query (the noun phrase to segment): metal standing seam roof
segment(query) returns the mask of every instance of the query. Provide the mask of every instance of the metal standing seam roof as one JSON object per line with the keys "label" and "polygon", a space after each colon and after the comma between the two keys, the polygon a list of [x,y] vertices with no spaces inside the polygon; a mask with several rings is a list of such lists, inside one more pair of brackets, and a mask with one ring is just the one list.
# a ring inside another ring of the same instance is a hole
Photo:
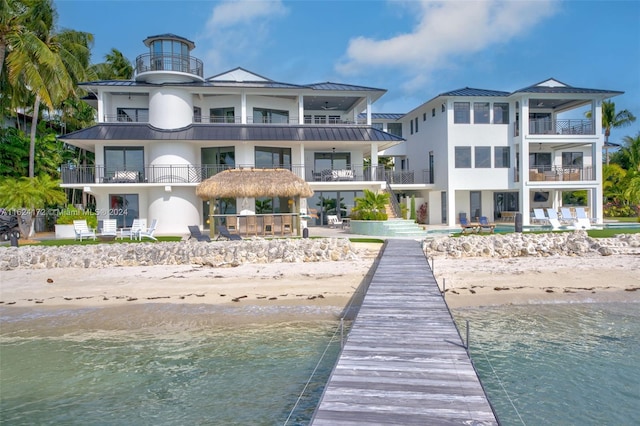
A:
{"label": "metal standing seam roof", "polygon": [[619,94],[625,93],[621,91],[610,90],[596,89],[580,88],[568,86],[564,87],[557,87],[533,86],[521,89],[512,93],[529,93],[552,94]]}
{"label": "metal standing seam roof", "polygon": [[214,80],[187,82],[157,83],[150,83],[131,80],[98,80],[100,81],[84,82],[77,84],[81,86],[123,87],[159,87],[163,86],[182,87],[200,87],[204,88],[227,87],[250,88],[265,88],[288,89],[310,89],[316,91],[367,91],[386,92],[386,89],[375,88],[334,83],[323,83],[303,85],[299,85],[268,80],[264,81],[244,81],[220,80]]}
{"label": "metal standing seam roof", "polygon": [[159,129],[144,123],[104,123],[61,136],[60,140],[210,140],[246,140],[263,141],[267,140],[282,141],[342,141],[365,142],[400,142],[404,139],[381,130],[366,126],[322,126],[266,125],[206,124],[190,125],[184,128],[172,130]]}
{"label": "metal standing seam roof", "polygon": [[492,96],[505,97],[510,95],[510,92],[481,89],[465,87],[465,88],[458,89],[443,93],[442,93],[436,97],[445,96]]}

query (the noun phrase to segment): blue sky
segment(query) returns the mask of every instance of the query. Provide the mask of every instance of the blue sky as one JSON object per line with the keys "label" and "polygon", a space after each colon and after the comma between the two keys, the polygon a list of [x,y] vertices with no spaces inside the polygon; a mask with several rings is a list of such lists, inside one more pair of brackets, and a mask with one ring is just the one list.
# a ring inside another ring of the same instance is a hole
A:
{"label": "blue sky", "polygon": [[627,109],[639,118],[632,126],[612,131],[610,142],[620,142],[625,135],[635,136],[640,130],[640,1],[517,0],[431,1],[408,0],[296,1],[269,0],[201,1],[179,0],[54,0],[58,15],[58,27],[93,33],[95,38],[92,62],[99,63],[112,48],[118,49],[131,61],[148,50],[141,41],[151,35],[173,33],[194,41],[197,45],[192,55],[204,61],[205,78],[239,66],[276,81],[299,84],[329,81],[387,89],[387,93],[374,105],[374,112],[406,113],[440,93],[464,87],[512,91],[552,78],[576,87],[624,91],[624,95],[613,98],[617,110]]}

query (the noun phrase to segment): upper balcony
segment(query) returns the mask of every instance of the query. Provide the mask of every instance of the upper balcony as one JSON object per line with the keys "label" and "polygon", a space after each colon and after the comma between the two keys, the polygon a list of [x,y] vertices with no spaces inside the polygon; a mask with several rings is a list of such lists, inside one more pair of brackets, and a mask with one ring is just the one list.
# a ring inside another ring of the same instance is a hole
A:
{"label": "upper balcony", "polygon": [[[310,125],[366,125],[366,119],[349,120],[345,120],[338,116],[330,116],[322,118],[316,117],[311,118],[305,117],[302,124],[298,117],[280,117],[276,118],[264,117],[257,119],[253,116],[246,116],[246,124],[272,124],[281,125],[286,124],[297,125],[301,124]],[[114,114],[104,115],[103,122],[108,123],[149,123],[149,117],[148,110],[144,109],[126,108],[122,108],[118,114]],[[212,116],[194,115],[191,123],[208,124],[242,124],[242,116]]]}
{"label": "upper balcony", "polygon": [[[529,130],[528,134],[533,135],[595,135],[595,128],[593,120],[587,119],[554,119],[545,118],[543,119],[535,119],[529,121]],[[514,136],[519,136],[520,132],[520,122],[514,122]]]}
{"label": "upper balcony", "polygon": [[180,55],[165,53],[145,53],[137,57],[135,63],[135,71],[137,76],[148,72],[165,71],[189,74],[203,79],[203,63],[200,59],[190,56]]}
{"label": "upper balcony", "polygon": [[[124,168],[114,168],[101,165],[93,166],[62,165],[61,170],[62,183],[69,185],[107,184],[196,184],[222,171],[232,168],[251,168],[256,166],[250,165],[226,166],[209,164],[197,165],[176,165],[169,164],[147,166],[132,170]],[[341,183],[375,181],[386,181],[390,184],[426,184],[433,183],[433,174],[426,170],[409,170],[397,171],[387,170],[382,166],[375,167],[358,165],[348,165],[342,168],[315,170],[311,167],[300,165],[274,165],[273,168],[284,168],[290,170],[300,177],[311,183]]]}

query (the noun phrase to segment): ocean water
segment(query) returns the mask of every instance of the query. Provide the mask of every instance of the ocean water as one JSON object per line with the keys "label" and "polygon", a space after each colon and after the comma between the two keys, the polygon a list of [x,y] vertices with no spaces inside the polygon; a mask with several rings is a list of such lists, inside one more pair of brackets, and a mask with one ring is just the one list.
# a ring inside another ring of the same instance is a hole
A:
{"label": "ocean water", "polygon": [[[340,350],[338,320],[327,319],[328,313],[302,307],[221,311],[219,306],[139,305],[125,309],[43,310],[0,310],[0,424],[13,425],[303,425],[308,424]],[[515,306],[453,311],[463,337],[467,319],[470,325],[471,356],[502,425],[639,425],[640,417],[640,303],[591,303]]]}
{"label": "ocean water", "polygon": [[[318,312],[295,308],[286,312],[243,311],[223,312],[214,307],[184,307],[152,305],[127,311],[99,310],[53,311],[3,315],[0,342],[0,423],[10,425],[242,425],[308,424],[339,352],[340,345],[337,320],[313,319]],[[292,321],[291,317],[303,318],[312,317],[310,321]],[[284,321],[273,321],[272,315],[283,317]]]}
{"label": "ocean water", "polygon": [[617,425],[640,425],[640,303],[588,303],[515,306],[458,310],[453,313],[464,340],[466,336],[466,321],[469,321],[470,353],[485,389],[502,425]]}

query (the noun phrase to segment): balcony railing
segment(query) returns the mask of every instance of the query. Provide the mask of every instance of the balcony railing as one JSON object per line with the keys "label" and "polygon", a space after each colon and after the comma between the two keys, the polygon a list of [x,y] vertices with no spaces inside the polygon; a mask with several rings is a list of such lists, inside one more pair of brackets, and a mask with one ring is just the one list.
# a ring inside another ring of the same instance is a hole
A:
{"label": "balcony railing", "polygon": [[[234,166],[216,165],[158,165],[148,166],[138,169],[117,169],[100,165],[96,166],[79,167],[70,165],[62,165],[61,170],[62,184],[187,184],[198,183],[224,170],[232,168],[252,168],[254,165],[238,165]],[[298,176],[309,182],[342,182],[365,181],[387,181],[392,184],[431,183],[432,174],[428,170],[414,171],[395,171],[385,170],[383,166],[374,167],[351,165],[344,168],[325,169],[317,171],[308,166],[298,165],[274,165],[267,168],[282,168],[289,169]]]}
{"label": "balcony railing", "polygon": [[[328,118],[320,120],[305,118],[302,124],[297,116],[291,117],[262,117],[257,120],[252,116],[247,116],[245,122],[248,124],[277,124],[275,125],[289,124],[296,125],[300,124],[311,125],[365,125],[367,120],[345,120],[341,118]],[[216,116],[196,115],[192,118],[194,123],[216,124],[242,124],[242,116]]]}
{"label": "balcony railing", "polygon": [[560,181],[564,182],[571,181],[590,181],[595,179],[593,167],[550,166],[546,165],[532,165],[529,170],[528,181]]}
{"label": "balcony railing", "polygon": [[174,55],[166,53],[148,53],[140,55],[136,58],[135,67],[136,74],[154,71],[169,71],[186,73],[195,75],[203,78],[203,62],[199,59],[190,56],[178,55]]}
{"label": "balcony railing", "polygon": [[543,135],[544,134],[571,135],[595,135],[595,127],[592,120],[582,119],[559,119],[555,120],[547,119],[539,119],[529,121],[529,134]]}

